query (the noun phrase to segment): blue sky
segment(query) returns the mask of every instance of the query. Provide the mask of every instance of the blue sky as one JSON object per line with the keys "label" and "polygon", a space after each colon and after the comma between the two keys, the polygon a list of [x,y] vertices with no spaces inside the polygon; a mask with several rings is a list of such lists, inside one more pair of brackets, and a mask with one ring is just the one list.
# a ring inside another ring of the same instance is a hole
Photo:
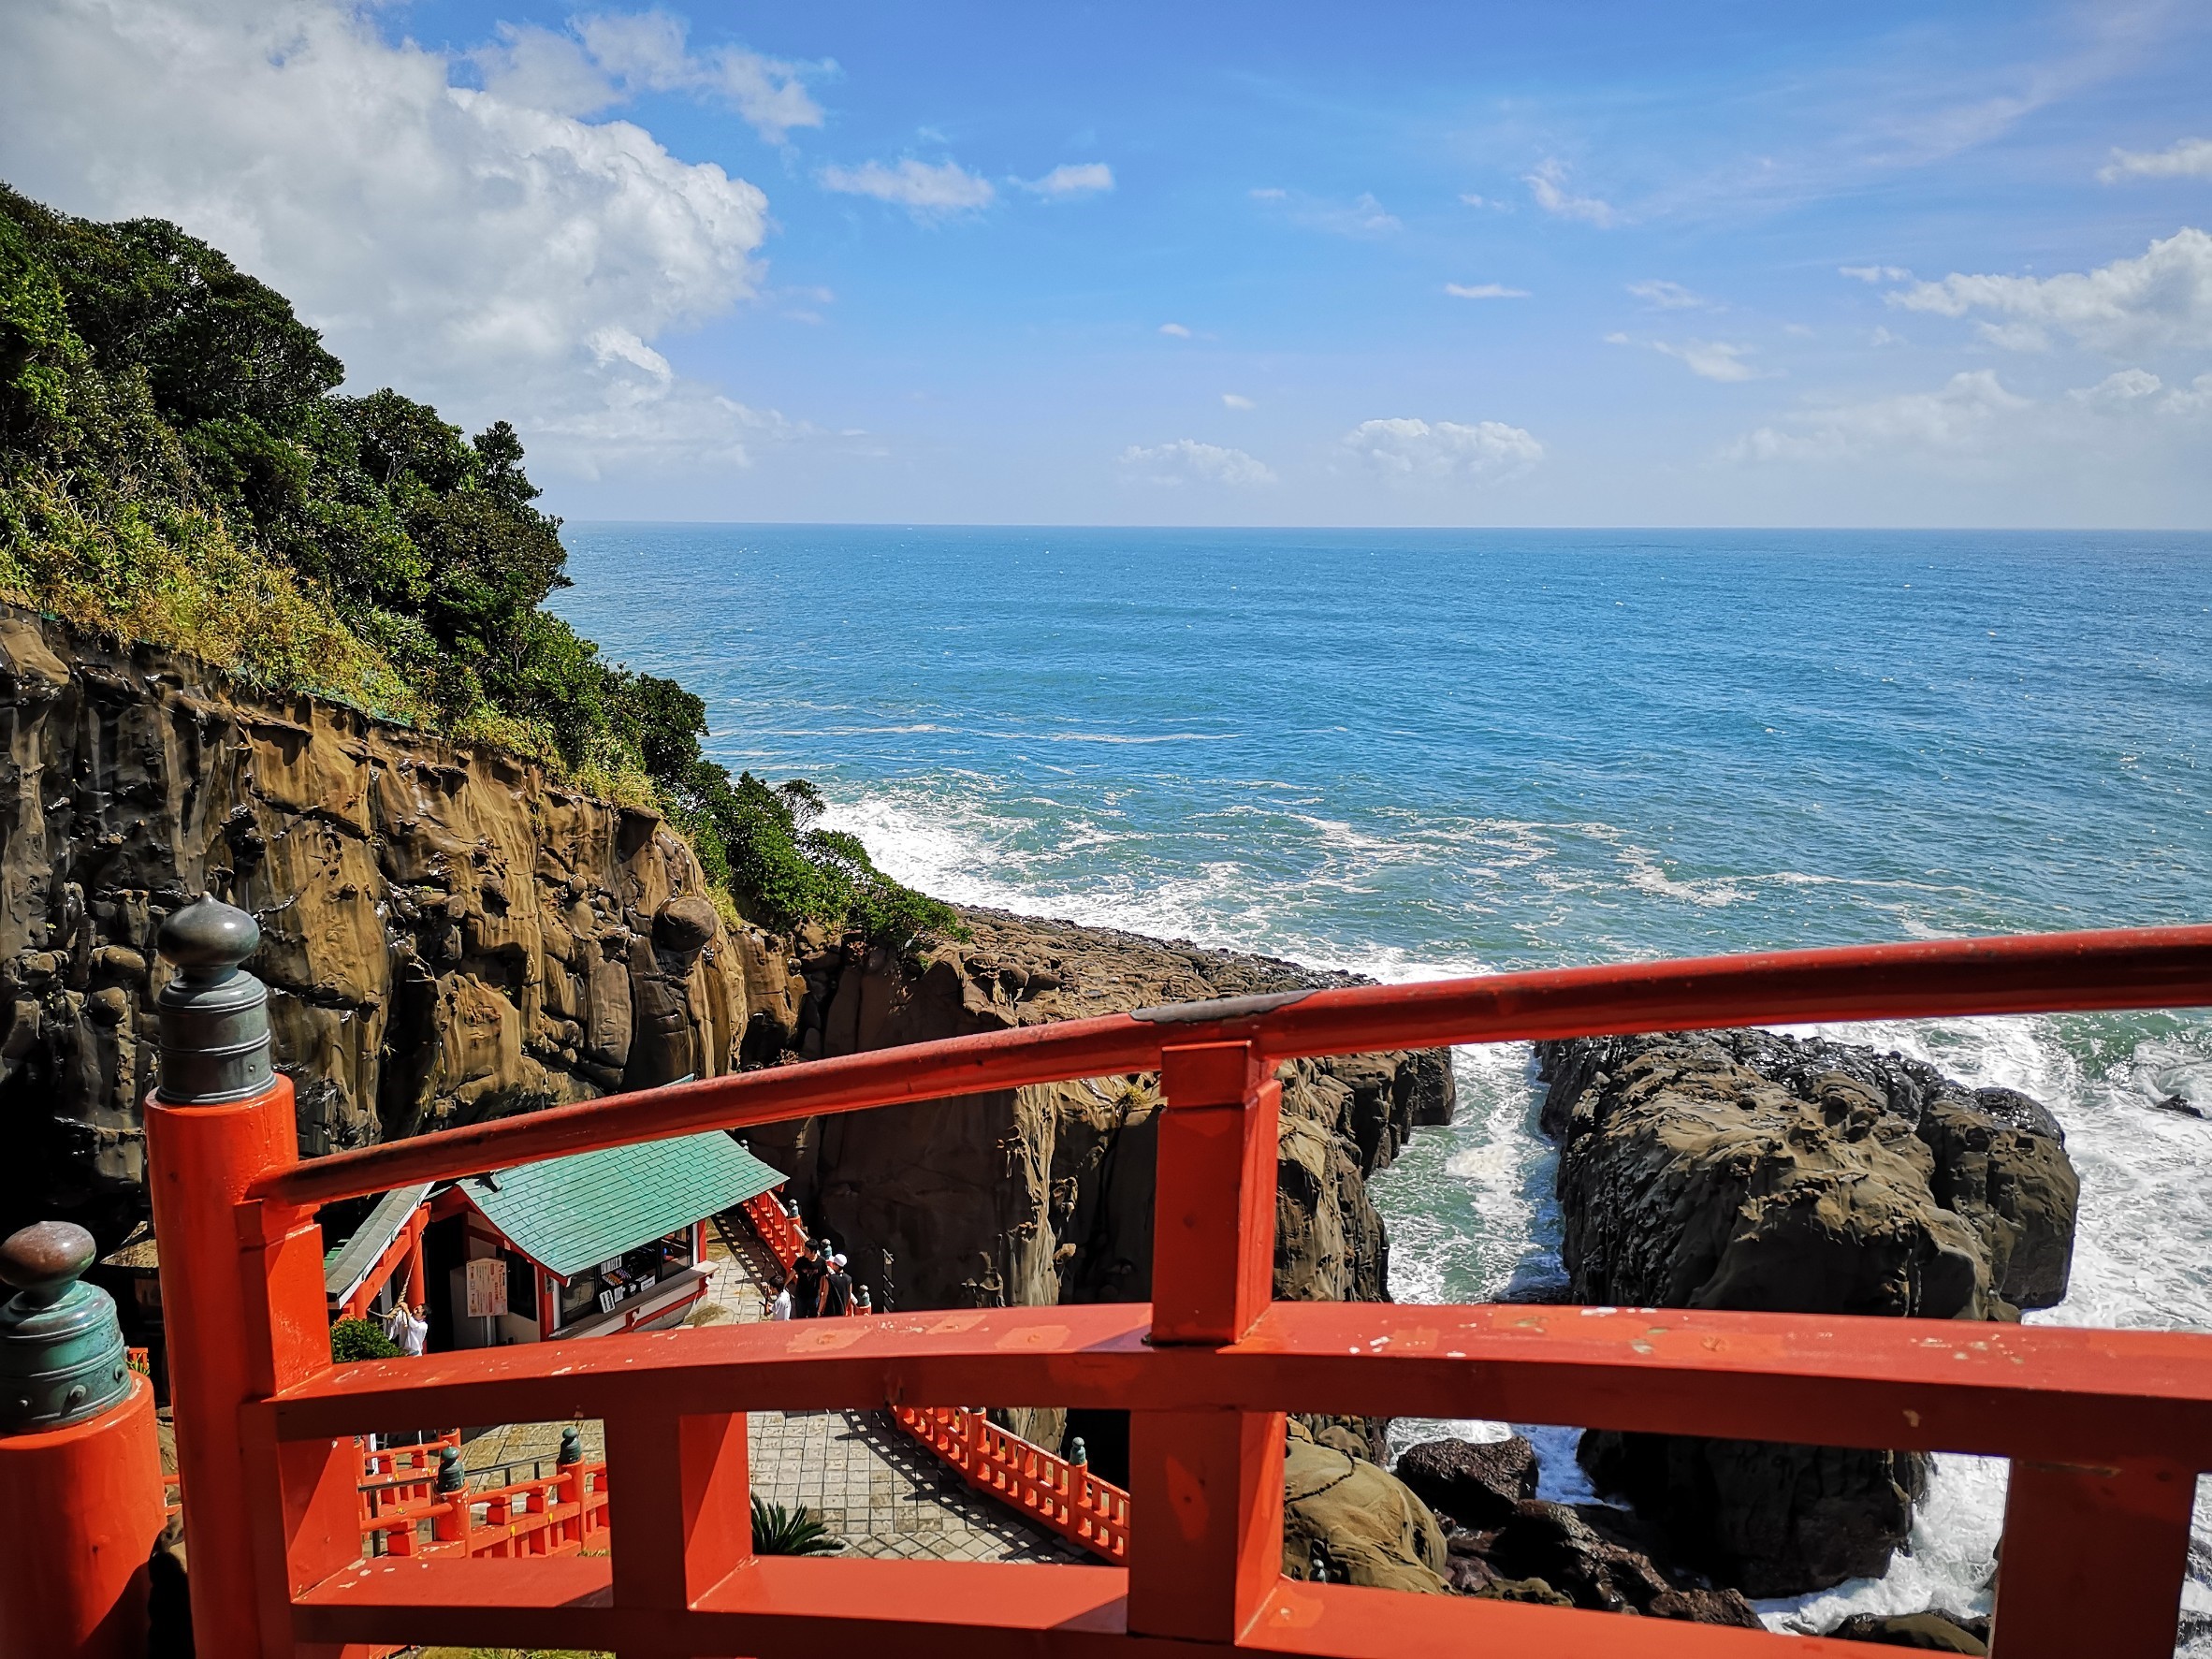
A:
{"label": "blue sky", "polygon": [[576,517],[1021,522],[2212,525],[2212,12],[2201,5],[936,6],[839,4],[643,9],[286,0],[12,0],[0,23],[0,176],[72,211],[175,216],[294,296],[367,386],[392,381],[470,422],[514,417],[557,509]]}

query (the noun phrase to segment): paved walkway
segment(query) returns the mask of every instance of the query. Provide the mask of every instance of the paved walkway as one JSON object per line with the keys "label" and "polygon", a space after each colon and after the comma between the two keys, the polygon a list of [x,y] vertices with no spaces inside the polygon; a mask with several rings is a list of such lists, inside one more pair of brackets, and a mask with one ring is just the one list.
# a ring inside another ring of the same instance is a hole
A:
{"label": "paved walkway", "polygon": [[[752,1492],[769,1502],[812,1509],[851,1555],[961,1561],[1093,1562],[1095,1558],[972,1490],[882,1412],[753,1412],[748,1417]],[[507,1479],[552,1472],[562,1423],[512,1425],[477,1435],[464,1446],[464,1463],[473,1472],[516,1463]],[[712,1238],[708,1254],[717,1268],[707,1298],[691,1322],[757,1322],[764,1317],[762,1264],[732,1253],[720,1238]],[[604,1434],[599,1421],[581,1424],[586,1460],[604,1458]]]}

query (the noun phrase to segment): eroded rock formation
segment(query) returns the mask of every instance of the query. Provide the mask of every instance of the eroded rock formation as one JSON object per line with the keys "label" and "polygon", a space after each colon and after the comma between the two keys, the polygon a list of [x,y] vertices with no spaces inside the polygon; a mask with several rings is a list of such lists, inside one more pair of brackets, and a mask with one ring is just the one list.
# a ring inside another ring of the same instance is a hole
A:
{"label": "eroded rock formation", "polygon": [[[1969,1091],[1919,1062],[1829,1042],[1741,1032],[1586,1040],[1538,1047],[1549,1091],[1542,1124],[1562,1142],[1559,1179],[1573,1299],[1585,1302],[1957,1318],[2017,1317],[2018,1308],[2048,1306],[2065,1294],[2079,1186],[2057,1124],[2038,1102],[2008,1090]],[[1919,1455],[1590,1432],[1581,1457],[1601,1489],[1625,1495],[1698,1565],[1758,1596],[1793,1594],[1882,1571],[1907,1532],[1927,1469]]]}
{"label": "eroded rock formation", "polygon": [[[837,1238],[880,1306],[928,1307],[1142,1300],[1149,1295],[1157,1077],[1134,1076],[1037,1086],[836,1116],[754,1133],[752,1149],[793,1175],[799,1202]],[[819,945],[800,959],[807,989],[797,1041],[802,1055],[835,1055],[1166,1003],[1358,982],[1273,960],[980,910],[962,911],[972,939],[937,947],[919,964],[856,945]],[[1285,1068],[1278,1160],[1276,1294],[1296,1300],[1377,1299],[1386,1294],[1387,1243],[1363,1179],[1392,1157],[1416,1126],[1449,1122],[1455,1096],[1445,1055],[1430,1051],[1298,1063]]]}
{"label": "eroded rock formation", "polygon": [[301,1151],[313,1155],[572,1098],[731,1070],[749,1022],[795,1026],[796,996],[780,947],[750,930],[729,937],[689,848],[651,813],[609,806],[551,784],[539,769],[505,755],[383,725],[331,705],[255,691],[199,663],[151,648],[108,648],[36,617],[0,607],[0,1107],[16,1150],[0,1180],[0,1225],[71,1215],[113,1243],[143,1209],[139,1101],[154,1080],[153,999],[163,979],[153,936],[169,911],[208,889],[255,911],[265,941],[251,967],[269,982],[280,1064],[297,1082]]}

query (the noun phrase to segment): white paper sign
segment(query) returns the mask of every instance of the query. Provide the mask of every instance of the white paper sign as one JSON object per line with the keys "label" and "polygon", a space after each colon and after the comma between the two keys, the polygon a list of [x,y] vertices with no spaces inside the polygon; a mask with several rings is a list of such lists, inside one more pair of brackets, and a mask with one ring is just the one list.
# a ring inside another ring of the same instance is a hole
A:
{"label": "white paper sign", "polygon": [[467,1316],[473,1317],[501,1316],[508,1312],[507,1292],[507,1262],[500,1257],[470,1259],[466,1264]]}

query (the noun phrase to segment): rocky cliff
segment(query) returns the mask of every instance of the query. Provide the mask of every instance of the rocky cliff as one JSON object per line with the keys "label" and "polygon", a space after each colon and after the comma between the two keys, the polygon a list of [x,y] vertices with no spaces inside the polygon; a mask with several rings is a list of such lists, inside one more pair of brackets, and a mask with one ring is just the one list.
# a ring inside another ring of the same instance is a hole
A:
{"label": "rocky cliff", "polygon": [[797,1021],[783,951],[754,931],[725,929],[691,851],[653,813],[592,801],[508,756],[371,721],[340,706],[257,691],[194,661],[151,648],[109,648],[35,616],[0,606],[0,1113],[15,1153],[0,1175],[0,1228],[63,1214],[114,1241],[142,1211],[139,1101],[153,1080],[153,1000],[164,975],[153,941],[167,913],[208,889],[254,910],[265,941],[252,967],[269,982],[280,1064],[297,1082],[301,1151],[311,1155],[581,1096],[730,1070],[754,1016],[770,1034]]}
{"label": "rocky cliff", "polygon": [[[882,1306],[924,1307],[1139,1300],[1148,1297],[1157,1079],[1140,1075],[1039,1086],[809,1121],[754,1134],[753,1150],[792,1174],[801,1205],[833,1232]],[[939,946],[919,962],[861,946],[805,941],[798,1052],[808,1058],[1186,1000],[1355,982],[1277,960],[984,910],[964,910],[970,940]],[[1387,1244],[1363,1178],[1390,1160],[1416,1126],[1449,1122],[1455,1095],[1445,1055],[1430,1052],[1355,1056],[1286,1066],[1278,1156],[1277,1294],[1297,1299],[1375,1299],[1386,1295]]]}
{"label": "rocky cliff", "polygon": [[[1947,1318],[2004,1318],[2059,1301],[2067,1284],[2079,1185],[2056,1122],[2041,1104],[2007,1089],[1969,1090],[1918,1062],[1857,1047],[1754,1031],[1588,1040],[1538,1045],[1549,1090],[1541,1122],[1562,1142],[1558,1182],[1565,1227],[1564,1253],[1575,1302]],[[1755,1595],[1790,1594],[1882,1570],[1909,1530],[1926,1463],[1914,1454],[1590,1432],[1581,1457],[1601,1489],[1628,1496],[1691,1561]]]}

